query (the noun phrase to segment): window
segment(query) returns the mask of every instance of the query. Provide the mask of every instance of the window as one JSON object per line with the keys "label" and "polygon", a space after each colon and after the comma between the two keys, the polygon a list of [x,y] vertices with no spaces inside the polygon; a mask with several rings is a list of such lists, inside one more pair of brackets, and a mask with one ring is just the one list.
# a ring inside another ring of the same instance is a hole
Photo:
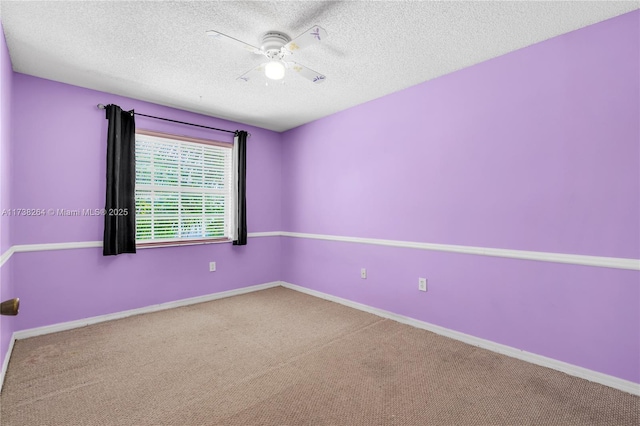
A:
{"label": "window", "polygon": [[136,186],[135,190],[136,206],[136,242],[138,246],[167,245],[201,243],[219,240],[233,240],[235,228],[234,189],[233,144],[211,141],[137,130],[136,135]]}

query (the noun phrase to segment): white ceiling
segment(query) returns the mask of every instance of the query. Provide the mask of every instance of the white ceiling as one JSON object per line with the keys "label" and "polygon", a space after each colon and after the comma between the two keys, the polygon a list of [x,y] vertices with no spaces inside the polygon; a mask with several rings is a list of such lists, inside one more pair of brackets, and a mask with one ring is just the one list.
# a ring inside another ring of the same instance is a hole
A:
{"label": "white ceiling", "polygon": [[[254,125],[277,131],[283,131],[362,103],[558,35],[637,9],[640,2],[584,1],[557,2],[523,1],[499,2],[412,2],[406,1],[368,2],[309,2],[295,1],[244,2],[52,1],[2,1],[0,12],[14,71]],[[285,84],[254,81],[247,83],[235,78],[262,62],[263,58],[205,35],[205,31],[213,29],[254,45],[260,45],[260,35],[269,30],[283,31],[293,37],[318,24],[327,30],[329,36],[320,43],[298,52],[290,58],[328,76],[326,82],[317,86],[295,75],[287,75]]]}

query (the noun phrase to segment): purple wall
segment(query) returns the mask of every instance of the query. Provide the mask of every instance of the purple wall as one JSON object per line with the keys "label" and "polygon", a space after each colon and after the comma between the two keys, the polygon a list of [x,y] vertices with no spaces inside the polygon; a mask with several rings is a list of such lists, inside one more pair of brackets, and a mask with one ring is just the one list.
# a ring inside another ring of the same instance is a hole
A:
{"label": "purple wall", "polygon": [[[11,117],[13,75],[12,67],[5,40],[3,29],[0,23],[0,212],[4,209],[9,207],[11,170],[10,155]],[[2,366],[10,341],[11,336],[15,329],[16,323],[14,318],[0,317],[0,366]],[[0,268],[0,301],[15,297],[12,282],[12,261],[10,260]],[[10,233],[10,217],[0,215],[0,256],[11,247]]]}
{"label": "purple wall", "polygon": [[[251,238],[247,246],[234,247],[229,244],[221,244],[172,248],[158,248],[141,250],[135,255],[121,255],[114,258],[104,258],[100,248],[26,253],[17,253],[12,260],[18,282],[21,301],[20,315],[16,317],[18,330],[42,326],[116,312],[279,280],[280,274],[279,262],[280,244],[279,238]],[[207,270],[209,261],[217,261],[217,271],[212,273]]]}
{"label": "purple wall", "polygon": [[[249,232],[274,231],[280,228],[281,143],[279,134],[266,130],[16,73],[14,79],[12,158],[14,183],[11,206],[20,208],[63,209],[102,208],[105,200],[106,125],[105,114],[95,105],[112,103],[147,114],[232,130],[239,128],[249,130],[247,191]],[[279,280],[280,274],[279,258],[280,241],[276,238],[251,238],[247,246],[237,247],[227,244],[145,249],[134,255],[103,257],[100,249],[81,249],[14,254],[11,260],[21,300],[21,311],[17,319],[17,329],[30,328],[120,311]],[[45,217],[15,217],[12,223],[12,244],[25,244],[102,241],[103,217]],[[232,135],[136,116],[137,128],[201,137],[232,141]],[[211,274],[207,268],[210,261],[217,261],[217,271]]]}
{"label": "purple wall", "polygon": [[[280,199],[280,135],[275,132],[100,92],[16,73],[14,79],[14,95],[13,108],[15,116],[13,158],[15,184],[12,205],[23,208],[66,209],[103,208],[105,201],[106,150],[107,121],[104,112],[95,106],[99,103],[115,103],[127,110],[134,109],[142,113],[231,130],[246,129],[253,135],[248,139],[248,194],[248,232],[273,231],[281,228]],[[13,244],[29,244],[102,240],[103,217],[65,217],[45,216],[41,217],[15,217],[12,226]],[[234,135],[136,116],[136,128],[232,142]]]}
{"label": "purple wall", "polygon": [[[2,26],[0,24],[0,211],[9,206],[10,194],[10,152],[12,98],[13,74],[12,65],[7,48]],[[0,215],[0,253],[5,252],[11,245],[9,231],[9,225],[10,217]]]}
{"label": "purple wall", "polygon": [[[508,54],[285,132],[283,139],[283,226],[286,231],[627,258],[640,258],[640,182],[639,11],[633,12]],[[640,382],[640,273],[631,271],[290,238],[283,238],[283,280],[636,382]],[[418,276],[429,277],[429,293],[417,292]],[[369,268],[367,281],[359,279],[359,268]]]}

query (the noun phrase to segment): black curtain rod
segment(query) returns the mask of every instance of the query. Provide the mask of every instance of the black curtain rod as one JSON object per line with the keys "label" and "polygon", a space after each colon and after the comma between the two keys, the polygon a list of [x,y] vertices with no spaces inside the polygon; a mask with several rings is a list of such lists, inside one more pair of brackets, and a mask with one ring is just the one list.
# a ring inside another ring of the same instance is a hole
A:
{"label": "black curtain rod", "polygon": [[[236,134],[238,131],[233,131],[222,129],[207,126],[196,124],[180,121],[159,117],[138,113],[133,110],[131,112],[135,115],[137,115],[151,118],[166,121],[182,124],[219,131]],[[99,104],[96,106],[100,109],[106,109],[105,105]]]}

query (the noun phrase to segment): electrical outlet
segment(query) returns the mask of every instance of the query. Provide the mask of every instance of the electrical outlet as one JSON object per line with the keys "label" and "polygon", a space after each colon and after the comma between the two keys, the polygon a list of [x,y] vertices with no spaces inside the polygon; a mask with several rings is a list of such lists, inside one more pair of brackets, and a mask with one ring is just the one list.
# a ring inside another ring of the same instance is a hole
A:
{"label": "electrical outlet", "polygon": [[366,279],[367,277],[367,272],[365,268],[362,268],[361,271],[361,277],[362,279]]}
{"label": "electrical outlet", "polygon": [[216,262],[210,262],[209,265],[209,271],[212,272],[216,271]]}
{"label": "electrical outlet", "polygon": [[427,279],[425,278],[419,278],[419,290],[422,291],[426,292],[427,290]]}

